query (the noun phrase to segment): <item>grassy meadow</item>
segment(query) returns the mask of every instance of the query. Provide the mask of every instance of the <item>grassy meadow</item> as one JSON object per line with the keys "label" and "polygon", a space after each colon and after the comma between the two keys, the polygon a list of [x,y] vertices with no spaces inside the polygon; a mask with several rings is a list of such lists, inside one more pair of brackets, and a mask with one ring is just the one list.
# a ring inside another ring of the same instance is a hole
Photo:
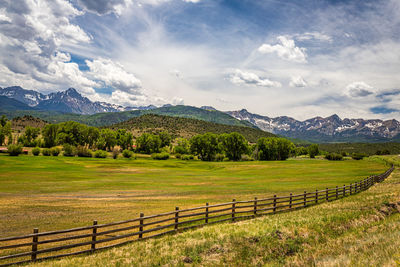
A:
{"label": "grassy meadow", "polygon": [[[322,204],[293,212],[261,217],[236,223],[226,223],[210,226],[195,230],[134,243],[92,254],[33,264],[33,266],[135,266],[400,266],[400,172],[396,170],[386,180],[361,193],[339,200]],[[287,161],[287,166],[305,164],[317,171],[322,166],[330,168],[325,162],[315,161],[310,163]],[[353,164],[367,168],[375,163],[368,161],[355,162],[342,162],[349,165],[347,169]],[[390,160],[399,163],[400,157],[391,155]],[[311,171],[303,176],[310,175]]]}
{"label": "grassy meadow", "polygon": [[211,204],[230,201],[234,198],[241,200],[251,199],[256,196],[261,197],[307,191],[351,183],[371,175],[383,172],[387,167],[380,160],[366,159],[360,161],[348,160],[335,162],[319,159],[291,159],[286,161],[264,162],[207,162],[172,159],[165,161],[157,161],[149,158],[127,159],[107,159],[33,156],[23,155],[14,158],[0,153],[0,237],[30,233],[35,226],[42,231],[46,231],[88,225],[95,219],[102,223],[117,221],[137,217],[141,211],[146,215],[175,210],[175,206],[186,208],[202,205],[207,202]]}

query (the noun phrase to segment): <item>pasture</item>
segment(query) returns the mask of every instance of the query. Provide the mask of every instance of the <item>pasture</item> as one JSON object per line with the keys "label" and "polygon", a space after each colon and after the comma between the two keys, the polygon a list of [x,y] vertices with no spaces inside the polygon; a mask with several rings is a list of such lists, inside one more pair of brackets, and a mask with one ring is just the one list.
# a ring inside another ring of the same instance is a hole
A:
{"label": "pasture", "polygon": [[30,233],[35,226],[42,231],[46,231],[88,225],[95,219],[102,223],[134,218],[142,211],[146,215],[175,210],[175,206],[186,208],[202,205],[206,202],[217,203],[229,201],[235,198],[239,200],[251,199],[255,196],[259,197],[307,191],[351,183],[371,175],[383,172],[388,167],[378,161],[369,159],[359,161],[349,160],[334,162],[318,159],[291,159],[286,161],[264,162],[207,162],[172,159],[165,161],[158,161],[147,158],[131,159],[108,159],[31,156],[10,157],[6,155],[0,155],[0,237]]}

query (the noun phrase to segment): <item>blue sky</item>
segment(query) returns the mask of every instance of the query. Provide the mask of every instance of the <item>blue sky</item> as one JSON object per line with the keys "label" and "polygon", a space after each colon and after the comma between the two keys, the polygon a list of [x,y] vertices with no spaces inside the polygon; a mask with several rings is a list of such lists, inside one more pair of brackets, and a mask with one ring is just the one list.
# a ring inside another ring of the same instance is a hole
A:
{"label": "blue sky", "polygon": [[236,110],[245,108],[252,112],[270,116],[286,115],[301,119],[317,116],[328,116],[336,112],[340,117],[400,119],[400,74],[400,4],[398,0],[309,1],[247,0],[65,0],[5,0],[0,3],[0,87],[18,85],[45,93],[62,90],[73,87],[91,99],[129,106],[172,103],[198,106],[210,105],[222,110]]}

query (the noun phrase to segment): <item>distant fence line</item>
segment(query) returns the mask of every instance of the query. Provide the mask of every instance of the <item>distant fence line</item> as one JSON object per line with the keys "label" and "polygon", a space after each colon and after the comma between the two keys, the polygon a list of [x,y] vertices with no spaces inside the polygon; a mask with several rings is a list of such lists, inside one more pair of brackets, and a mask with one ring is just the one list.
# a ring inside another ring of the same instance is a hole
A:
{"label": "distant fence line", "polygon": [[[385,172],[379,175],[374,175],[352,184],[339,187],[302,193],[279,197],[275,195],[269,198],[238,201],[234,199],[230,202],[220,204],[210,205],[208,203],[204,206],[181,210],[176,206],[175,211],[154,215],[145,216],[141,212],[140,217],[129,220],[105,224],[99,224],[95,221],[89,226],[56,231],[40,232],[36,227],[32,234],[0,239],[0,266],[6,266],[62,257],[92,252],[132,242],[146,239],[210,224],[228,221],[234,222],[238,220],[298,209],[324,202],[331,201],[364,191],[376,183],[381,182],[389,176],[394,169],[393,166]],[[80,250],[83,246],[87,249]],[[81,240],[77,243],[73,240]]]}

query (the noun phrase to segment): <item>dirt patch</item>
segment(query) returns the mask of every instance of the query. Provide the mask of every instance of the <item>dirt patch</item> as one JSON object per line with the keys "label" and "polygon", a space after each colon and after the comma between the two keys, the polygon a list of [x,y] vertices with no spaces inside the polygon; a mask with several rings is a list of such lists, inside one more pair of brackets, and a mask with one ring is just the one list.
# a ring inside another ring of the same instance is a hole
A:
{"label": "dirt patch", "polygon": [[399,202],[385,203],[379,210],[379,212],[383,214],[385,216],[389,216],[396,213],[400,213],[400,200]]}

